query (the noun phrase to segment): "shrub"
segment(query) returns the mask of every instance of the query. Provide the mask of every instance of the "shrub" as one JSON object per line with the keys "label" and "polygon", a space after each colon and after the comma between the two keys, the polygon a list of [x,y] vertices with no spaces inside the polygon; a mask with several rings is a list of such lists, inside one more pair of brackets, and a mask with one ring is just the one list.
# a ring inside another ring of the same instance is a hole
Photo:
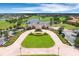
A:
{"label": "shrub", "polygon": [[42,32],[42,30],[40,29],[35,29],[35,32]]}
{"label": "shrub", "polygon": [[32,29],[35,29],[35,26],[32,26]]}
{"label": "shrub", "polygon": [[26,30],[31,30],[32,28],[31,27],[27,27]]}
{"label": "shrub", "polygon": [[62,32],[64,29],[64,27],[60,27],[58,30],[59,34],[62,34]]}
{"label": "shrub", "polygon": [[44,32],[32,32],[33,35],[44,35]]}
{"label": "shrub", "polygon": [[74,42],[76,43],[74,44],[76,48],[77,46],[79,49],[79,38],[78,36]]}

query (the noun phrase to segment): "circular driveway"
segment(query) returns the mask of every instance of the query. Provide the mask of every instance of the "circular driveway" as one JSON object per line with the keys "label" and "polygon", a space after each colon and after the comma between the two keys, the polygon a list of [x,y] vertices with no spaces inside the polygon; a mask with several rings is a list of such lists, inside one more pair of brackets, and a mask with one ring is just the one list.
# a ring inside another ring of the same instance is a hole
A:
{"label": "circular driveway", "polygon": [[[48,30],[42,30],[47,33],[48,33],[55,42],[55,45],[53,47],[49,48],[23,48],[21,45],[22,42],[26,36],[29,36],[27,35],[33,31],[35,30],[30,30],[28,31],[27,31],[21,34],[17,40],[11,45],[7,47],[4,47],[0,48],[0,55],[7,56],[5,55],[11,56],[23,54],[23,55],[34,54],[57,54],[67,56],[73,56],[71,55],[78,56],[79,54],[79,50],[76,49],[72,47],[62,43],[58,36],[54,33]],[[20,48],[21,48],[21,49],[20,50]]]}

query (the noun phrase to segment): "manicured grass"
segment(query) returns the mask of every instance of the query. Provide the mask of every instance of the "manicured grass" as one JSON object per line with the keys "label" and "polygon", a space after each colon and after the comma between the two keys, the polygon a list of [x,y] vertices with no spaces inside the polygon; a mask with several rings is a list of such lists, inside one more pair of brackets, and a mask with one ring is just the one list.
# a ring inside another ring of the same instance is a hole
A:
{"label": "manicured grass", "polygon": [[23,23],[19,26],[23,27],[27,27],[27,24]]}
{"label": "manicured grass", "polygon": [[[0,29],[4,29],[2,30],[9,28],[9,27],[13,27],[15,24],[7,22],[3,20],[0,20]],[[22,22],[21,27],[27,27],[27,24],[23,23]]]}
{"label": "manicured grass", "polygon": [[79,28],[73,25],[67,24],[55,24],[52,26],[59,27],[57,26],[62,26],[66,29],[74,29]]}
{"label": "manicured grass", "polygon": [[9,27],[14,25],[15,24],[10,24],[10,23],[3,20],[0,20],[0,29],[5,29],[9,28]]}
{"label": "manicured grass", "polygon": [[49,20],[53,17],[45,17],[41,19],[40,20],[44,22],[51,21]]}
{"label": "manicured grass", "polygon": [[48,48],[54,46],[55,43],[52,39],[48,34],[41,35],[41,36],[30,34],[24,39],[24,40],[21,45],[26,48]]}
{"label": "manicured grass", "polygon": [[49,19],[53,17],[45,17],[44,18],[40,16],[32,16],[27,19],[39,19],[40,17],[40,21],[47,22],[45,21],[49,21],[51,20]]}
{"label": "manicured grass", "polygon": [[19,55],[22,56],[60,56],[56,54],[33,54],[31,55]]}
{"label": "manicured grass", "polygon": [[9,41],[7,41],[4,45],[4,47],[8,46],[14,43],[23,32],[22,30],[21,32],[17,32],[15,36],[11,37]]}

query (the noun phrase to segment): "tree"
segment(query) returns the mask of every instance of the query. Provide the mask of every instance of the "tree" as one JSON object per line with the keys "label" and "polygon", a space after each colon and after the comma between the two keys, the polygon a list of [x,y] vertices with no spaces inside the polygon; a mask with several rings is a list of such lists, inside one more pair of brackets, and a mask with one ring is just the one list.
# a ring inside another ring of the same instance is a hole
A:
{"label": "tree", "polygon": [[59,19],[61,23],[62,25],[63,23],[66,19],[66,17],[64,16],[60,16]]}
{"label": "tree", "polygon": [[54,16],[54,23],[57,24],[59,23],[59,16]]}
{"label": "tree", "polygon": [[0,32],[0,38],[2,34],[2,33],[1,29]]}
{"label": "tree", "polygon": [[78,33],[75,41],[73,42],[75,42],[75,46],[79,48],[79,33]]}
{"label": "tree", "polygon": [[79,31],[77,34],[77,37],[79,37]]}
{"label": "tree", "polygon": [[74,42],[75,42],[75,47],[78,47],[79,49],[79,38],[78,36]]}
{"label": "tree", "polygon": [[54,17],[50,18],[50,26],[52,26],[54,19]]}
{"label": "tree", "polygon": [[16,24],[16,28],[19,28],[21,24],[21,22],[19,20]]}
{"label": "tree", "polygon": [[12,28],[10,25],[9,29],[11,30]]}
{"label": "tree", "polygon": [[4,36],[7,37],[8,37],[8,31],[4,30],[6,31],[3,31]]}
{"label": "tree", "polygon": [[8,19],[4,21],[11,23],[16,23],[18,21],[15,19]]}
{"label": "tree", "polygon": [[58,30],[59,34],[62,34],[62,32],[64,29],[64,27],[60,27]]}

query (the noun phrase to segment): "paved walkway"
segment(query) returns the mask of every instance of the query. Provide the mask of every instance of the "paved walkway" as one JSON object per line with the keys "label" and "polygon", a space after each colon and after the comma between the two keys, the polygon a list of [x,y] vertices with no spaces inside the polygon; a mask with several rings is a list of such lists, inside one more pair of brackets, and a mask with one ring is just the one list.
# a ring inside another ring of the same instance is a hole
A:
{"label": "paved walkway", "polygon": [[[0,55],[5,56],[5,55],[10,56],[24,54],[57,54],[67,56],[78,56],[79,54],[79,50],[76,49],[70,46],[63,44],[60,40],[56,34],[48,30],[42,30],[47,33],[48,33],[55,42],[55,45],[53,47],[49,48],[26,48],[21,47],[21,46],[21,44],[25,37],[29,35],[28,34],[32,32],[34,30],[30,30],[28,31],[27,31],[21,34],[19,38],[11,45],[7,47],[0,48]],[[20,46],[21,48],[20,50]]]}

